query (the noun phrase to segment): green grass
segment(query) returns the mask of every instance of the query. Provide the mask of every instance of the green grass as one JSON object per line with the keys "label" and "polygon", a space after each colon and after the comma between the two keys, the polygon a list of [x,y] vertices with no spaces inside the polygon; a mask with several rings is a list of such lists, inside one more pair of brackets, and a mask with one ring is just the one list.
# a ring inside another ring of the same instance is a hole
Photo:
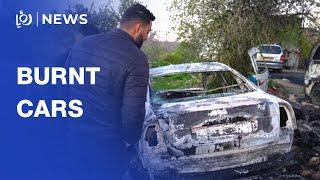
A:
{"label": "green grass", "polygon": [[202,87],[202,83],[201,74],[199,73],[194,73],[192,74],[188,73],[184,73],[182,74],[177,74],[159,77],[156,77],[152,79],[152,88],[157,91],[173,89],[182,89],[196,87]]}
{"label": "green grass", "polygon": [[269,79],[268,83],[268,87],[272,88],[273,87],[277,88],[277,89],[282,86],[280,84],[276,82],[271,79]]}

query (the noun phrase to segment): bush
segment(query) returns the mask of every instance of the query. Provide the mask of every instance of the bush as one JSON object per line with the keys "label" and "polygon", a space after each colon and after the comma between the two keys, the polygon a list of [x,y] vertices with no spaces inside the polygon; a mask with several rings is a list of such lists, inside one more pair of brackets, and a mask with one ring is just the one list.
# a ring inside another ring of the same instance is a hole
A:
{"label": "bush", "polygon": [[160,54],[157,58],[156,60],[151,63],[151,67],[155,67],[164,66],[172,64],[178,64],[195,62],[199,61],[199,58],[198,53],[188,44],[183,42],[179,44],[179,45],[176,49],[170,52]]}

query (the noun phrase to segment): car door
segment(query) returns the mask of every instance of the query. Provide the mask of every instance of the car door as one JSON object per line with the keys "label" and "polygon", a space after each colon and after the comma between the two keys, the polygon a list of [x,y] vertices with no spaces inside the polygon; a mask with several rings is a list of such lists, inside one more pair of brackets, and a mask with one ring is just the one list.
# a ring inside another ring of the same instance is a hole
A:
{"label": "car door", "polygon": [[257,86],[264,91],[267,92],[268,87],[269,73],[268,69],[265,65],[264,69],[260,70],[259,69],[256,62],[256,58],[257,56],[260,52],[258,48],[251,48],[248,52],[248,54],[250,58],[252,68],[255,74],[252,76],[256,79],[257,83]]}
{"label": "car door", "polygon": [[310,57],[310,63],[306,72],[305,77],[305,94],[311,98],[312,103],[317,104],[317,105],[320,104],[320,42],[313,50]]}
{"label": "car door", "polygon": [[307,85],[311,83],[312,79],[316,79],[316,78],[320,77],[320,44],[318,44],[313,50],[310,57],[310,63],[306,72],[305,79],[305,84]]}

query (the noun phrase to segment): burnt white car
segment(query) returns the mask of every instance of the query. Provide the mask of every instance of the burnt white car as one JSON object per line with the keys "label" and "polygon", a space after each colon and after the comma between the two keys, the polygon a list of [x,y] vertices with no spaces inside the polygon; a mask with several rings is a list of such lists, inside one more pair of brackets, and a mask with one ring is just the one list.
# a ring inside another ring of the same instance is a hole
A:
{"label": "burnt white car", "polygon": [[306,72],[305,77],[305,81],[304,79],[305,85],[305,92],[306,96],[310,98],[313,104],[320,105],[320,43],[317,45],[316,45],[311,54],[310,61],[310,63]]}
{"label": "burnt white car", "polygon": [[[272,95],[265,93],[235,70],[223,64],[215,62],[182,64],[154,68],[150,70],[150,84],[146,106],[146,114],[142,136],[139,142],[139,154],[144,168],[148,170],[151,179],[177,179],[182,176],[190,174],[200,174],[230,169],[248,167],[257,163],[265,162],[274,157],[288,153],[291,149],[296,121],[294,111],[289,103]],[[233,172],[242,173],[247,172],[239,169]]]}

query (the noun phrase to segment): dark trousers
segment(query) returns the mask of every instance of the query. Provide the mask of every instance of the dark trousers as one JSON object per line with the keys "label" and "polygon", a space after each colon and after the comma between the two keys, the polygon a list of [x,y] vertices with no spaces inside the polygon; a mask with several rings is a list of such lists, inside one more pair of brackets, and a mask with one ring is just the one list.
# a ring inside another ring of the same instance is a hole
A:
{"label": "dark trousers", "polygon": [[110,139],[104,138],[100,136],[94,136],[83,134],[73,134],[68,136],[67,144],[69,157],[67,162],[70,169],[66,173],[71,179],[75,179],[79,180],[84,179],[101,180],[122,179],[122,176],[128,167],[129,162],[130,158],[126,148],[123,142],[119,139]]}

